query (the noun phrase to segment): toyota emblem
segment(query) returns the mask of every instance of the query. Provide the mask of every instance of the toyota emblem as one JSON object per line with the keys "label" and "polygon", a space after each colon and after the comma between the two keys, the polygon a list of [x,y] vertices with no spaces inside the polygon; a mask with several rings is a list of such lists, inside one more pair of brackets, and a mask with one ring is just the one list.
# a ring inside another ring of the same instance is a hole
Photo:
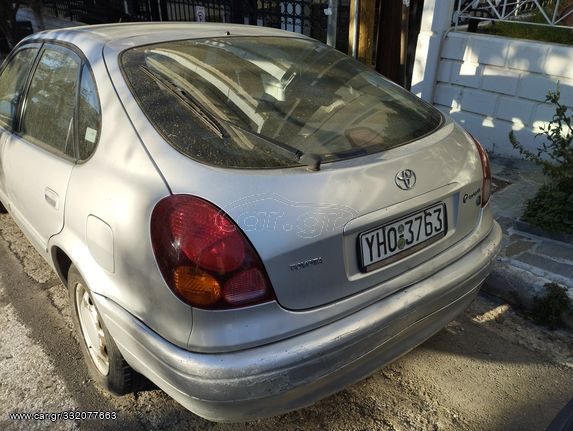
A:
{"label": "toyota emblem", "polygon": [[407,190],[411,189],[415,186],[416,180],[416,176],[413,171],[409,169],[405,169],[398,172],[395,177],[395,182],[398,187],[403,190]]}

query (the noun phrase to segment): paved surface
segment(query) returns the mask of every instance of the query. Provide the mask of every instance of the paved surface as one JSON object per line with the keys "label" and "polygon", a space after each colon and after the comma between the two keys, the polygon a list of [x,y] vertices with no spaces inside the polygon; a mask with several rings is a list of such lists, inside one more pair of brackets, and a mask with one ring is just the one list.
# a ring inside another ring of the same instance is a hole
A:
{"label": "paved surface", "polygon": [[[504,233],[502,250],[491,275],[485,287],[487,291],[526,309],[531,309],[535,295],[542,296],[544,292],[543,285],[548,282],[556,282],[567,288],[569,295],[573,301],[573,244],[555,240],[526,231],[527,227],[522,227],[518,221],[527,200],[534,195],[544,179],[539,167],[529,162],[514,159],[492,158],[492,171],[494,182],[500,189],[493,195],[492,206],[495,217],[502,227]],[[570,324],[570,329],[573,329],[573,320]]]}
{"label": "paved surface", "polygon": [[[102,393],[88,380],[83,360],[72,329],[66,290],[26,240],[8,215],[0,215],[0,430],[36,429],[185,430],[353,430],[543,430],[573,395],[573,335],[563,332],[550,332],[532,324],[513,312],[509,306],[481,296],[466,313],[420,347],[367,379],[308,408],[275,418],[241,424],[214,424],[204,421],[187,411],[159,390],[150,390],[119,398]],[[75,408],[79,410],[116,411],[117,421],[52,422],[10,421],[8,414],[18,412],[58,412]]]}

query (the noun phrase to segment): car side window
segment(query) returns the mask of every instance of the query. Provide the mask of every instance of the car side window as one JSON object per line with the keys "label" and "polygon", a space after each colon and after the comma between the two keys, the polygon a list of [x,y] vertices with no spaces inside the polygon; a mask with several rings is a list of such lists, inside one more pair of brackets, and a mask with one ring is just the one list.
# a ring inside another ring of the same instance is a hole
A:
{"label": "car side window", "polygon": [[80,160],[85,160],[91,155],[96,145],[99,138],[101,121],[101,113],[99,100],[96,86],[91,72],[88,66],[84,65],[82,69],[79,99],[78,142]]}
{"label": "car side window", "polygon": [[10,130],[12,129],[17,108],[28,74],[36,56],[37,52],[37,48],[24,48],[19,51],[11,58],[0,76],[0,126]]}
{"label": "car side window", "polygon": [[74,123],[78,81],[81,64],[80,57],[68,49],[61,47],[48,47],[41,53],[41,58],[35,71],[26,97],[25,106],[20,128],[20,133],[29,141],[61,155],[75,158],[74,137]]}

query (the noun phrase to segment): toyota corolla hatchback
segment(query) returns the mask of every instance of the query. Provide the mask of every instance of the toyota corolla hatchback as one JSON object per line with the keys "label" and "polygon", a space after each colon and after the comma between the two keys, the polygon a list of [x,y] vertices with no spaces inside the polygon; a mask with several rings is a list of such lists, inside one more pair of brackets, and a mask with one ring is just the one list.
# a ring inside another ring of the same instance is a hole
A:
{"label": "toyota corolla hatchback", "polygon": [[23,40],[4,63],[0,77],[0,200],[30,240],[68,287],[72,312],[89,372],[95,381],[117,395],[137,389],[142,374],[194,413],[214,421],[236,421],[278,414],[313,403],[366,376],[424,341],[463,311],[474,298],[499,248],[501,235],[489,205],[491,179],[487,154],[476,140],[440,112],[349,57],[305,36],[266,28],[221,24],[142,24],[138,23],[77,28],[40,33]]}

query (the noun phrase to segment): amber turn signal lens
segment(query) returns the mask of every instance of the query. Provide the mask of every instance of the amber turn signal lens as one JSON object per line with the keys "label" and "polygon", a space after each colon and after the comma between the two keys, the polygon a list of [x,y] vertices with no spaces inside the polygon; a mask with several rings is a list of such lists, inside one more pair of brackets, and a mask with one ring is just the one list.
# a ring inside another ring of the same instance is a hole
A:
{"label": "amber turn signal lens", "polygon": [[175,288],[180,295],[187,300],[190,304],[200,306],[209,306],[218,302],[221,298],[221,288],[218,281],[211,275],[203,271],[187,266],[178,266],[174,272],[173,277]]}

